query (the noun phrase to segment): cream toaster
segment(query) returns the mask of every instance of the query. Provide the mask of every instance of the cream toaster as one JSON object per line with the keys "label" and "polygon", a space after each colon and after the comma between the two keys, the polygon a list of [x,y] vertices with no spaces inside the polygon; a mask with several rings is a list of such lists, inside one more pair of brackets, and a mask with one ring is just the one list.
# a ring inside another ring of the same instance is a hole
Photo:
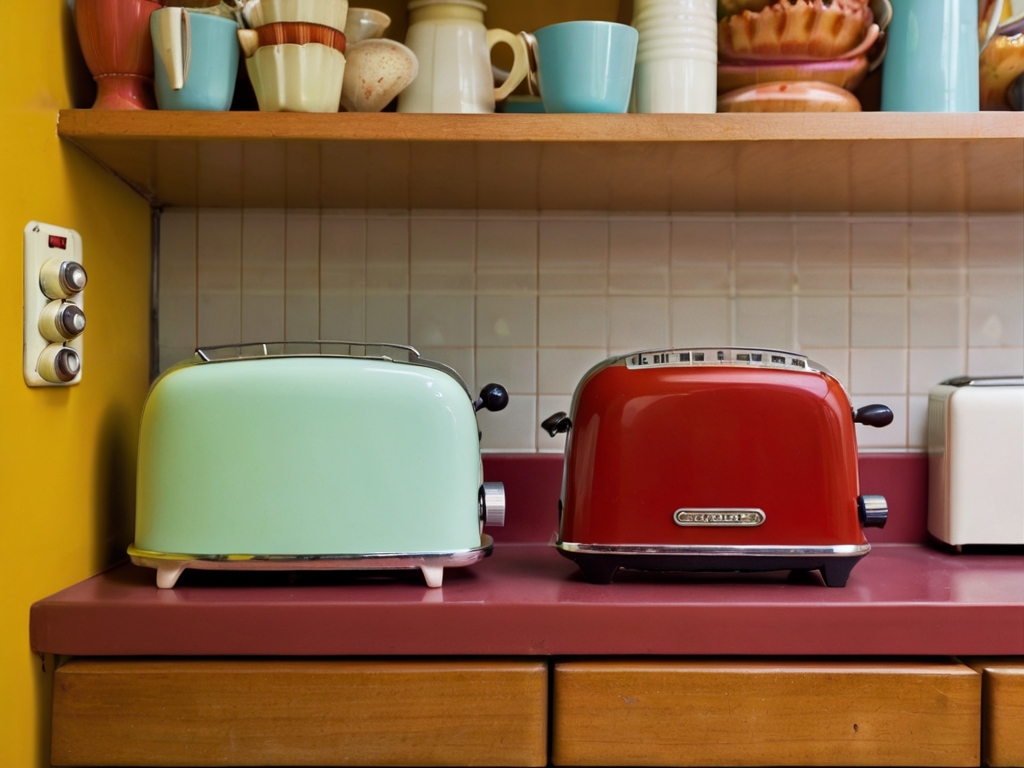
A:
{"label": "cream toaster", "polygon": [[928,531],[938,540],[957,547],[968,545],[1008,545],[1024,543],[1024,377],[960,377],[948,380],[930,389],[928,412],[929,497],[928,510]]}

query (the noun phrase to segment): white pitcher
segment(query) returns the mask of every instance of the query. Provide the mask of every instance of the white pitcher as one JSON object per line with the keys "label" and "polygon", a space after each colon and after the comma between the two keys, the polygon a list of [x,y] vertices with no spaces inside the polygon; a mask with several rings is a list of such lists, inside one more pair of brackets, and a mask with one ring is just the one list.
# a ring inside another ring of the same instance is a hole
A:
{"label": "white pitcher", "polygon": [[[528,58],[525,45],[518,37],[504,30],[487,30],[484,24],[485,5],[475,0],[414,0],[409,3],[410,21],[406,42],[419,59],[419,76],[399,95],[398,112],[417,113],[490,113],[494,111],[496,101],[504,100],[528,74]],[[514,61],[509,77],[500,87],[495,88],[489,51],[498,43],[505,43],[513,49]]]}

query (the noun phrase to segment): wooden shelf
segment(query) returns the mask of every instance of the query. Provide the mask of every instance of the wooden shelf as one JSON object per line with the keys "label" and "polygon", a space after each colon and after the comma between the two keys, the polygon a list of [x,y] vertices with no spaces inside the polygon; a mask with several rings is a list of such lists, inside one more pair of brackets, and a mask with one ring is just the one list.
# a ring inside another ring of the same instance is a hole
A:
{"label": "wooden shelf", "polygon": [[937,114],[898,113],[727,115],[467,115],[196,113],[63,110],[57,132],[115,173],[155,205],[394,208],[445,208],[688,211],[1018,212],[1024,209],[1024,117],[1015,113]]}

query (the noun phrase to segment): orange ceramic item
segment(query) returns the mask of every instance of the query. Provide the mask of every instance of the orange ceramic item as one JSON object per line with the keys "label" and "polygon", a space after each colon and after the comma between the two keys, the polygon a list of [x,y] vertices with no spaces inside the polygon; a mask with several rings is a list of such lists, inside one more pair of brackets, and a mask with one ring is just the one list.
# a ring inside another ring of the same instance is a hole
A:
{"label": "orange ceramic item", "polygon": [[812,82],[780,82],[750,86],[726,93],[718,98],[718,112],[861,112],[861,106],[857,98],[842,88],[824,83]]}
{"label": "orange ceramic item", "polygon": [[154,59],[149,16],[162,5],[150,0],[77,0],[75,11],[75,22],[82,51],[90,71],[97,83],[98,93],[93,108],[122,110],[135,109],[152,109],[156,107],[153,91]]}
{"label": "orange ceramic item", "polygon": [[1003,111],[1011,108],[1007,100],[1007,91],[1015,79],[1024,73],[1024,35],[1008,37],[997,35],[991,39],[982,52],[979,60],[980,78],[980,102],[982,110],[990,110]]}

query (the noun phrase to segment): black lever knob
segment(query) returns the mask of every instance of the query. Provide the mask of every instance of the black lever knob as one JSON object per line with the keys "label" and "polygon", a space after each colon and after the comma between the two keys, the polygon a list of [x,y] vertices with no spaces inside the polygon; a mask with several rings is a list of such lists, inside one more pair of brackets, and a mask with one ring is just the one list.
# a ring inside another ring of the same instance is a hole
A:
{"label": "black lever knob", "polygon": [[874,495],[865,495],[858,497],[858,515],[862,527],[871,527],[884,528],[887,521],[888,513],[888,508],[886,499],[882,496]]}
{"label": "black lever knob", "polygon": [[567,433],[571,427],[571,421],[565,412],[557,412],[543,421],[540,426],[552,437],[560,433]]}
{"label": "black lever knob", "polygon": [[501,384],[491,383],[483,387],[479,397],[474,403],[474,410],[479,411],[485,408],[489,411],[495,412],[503,410],[507,405],[509,401],[509,396],[507,391]]}
{"label": "black lever knob", "polygon": [[884,427],[892,423],[894,415],[891,409],[887,406],[879,404],[870,404],[857,409],[854,413],[854,422],[878,428]]}

